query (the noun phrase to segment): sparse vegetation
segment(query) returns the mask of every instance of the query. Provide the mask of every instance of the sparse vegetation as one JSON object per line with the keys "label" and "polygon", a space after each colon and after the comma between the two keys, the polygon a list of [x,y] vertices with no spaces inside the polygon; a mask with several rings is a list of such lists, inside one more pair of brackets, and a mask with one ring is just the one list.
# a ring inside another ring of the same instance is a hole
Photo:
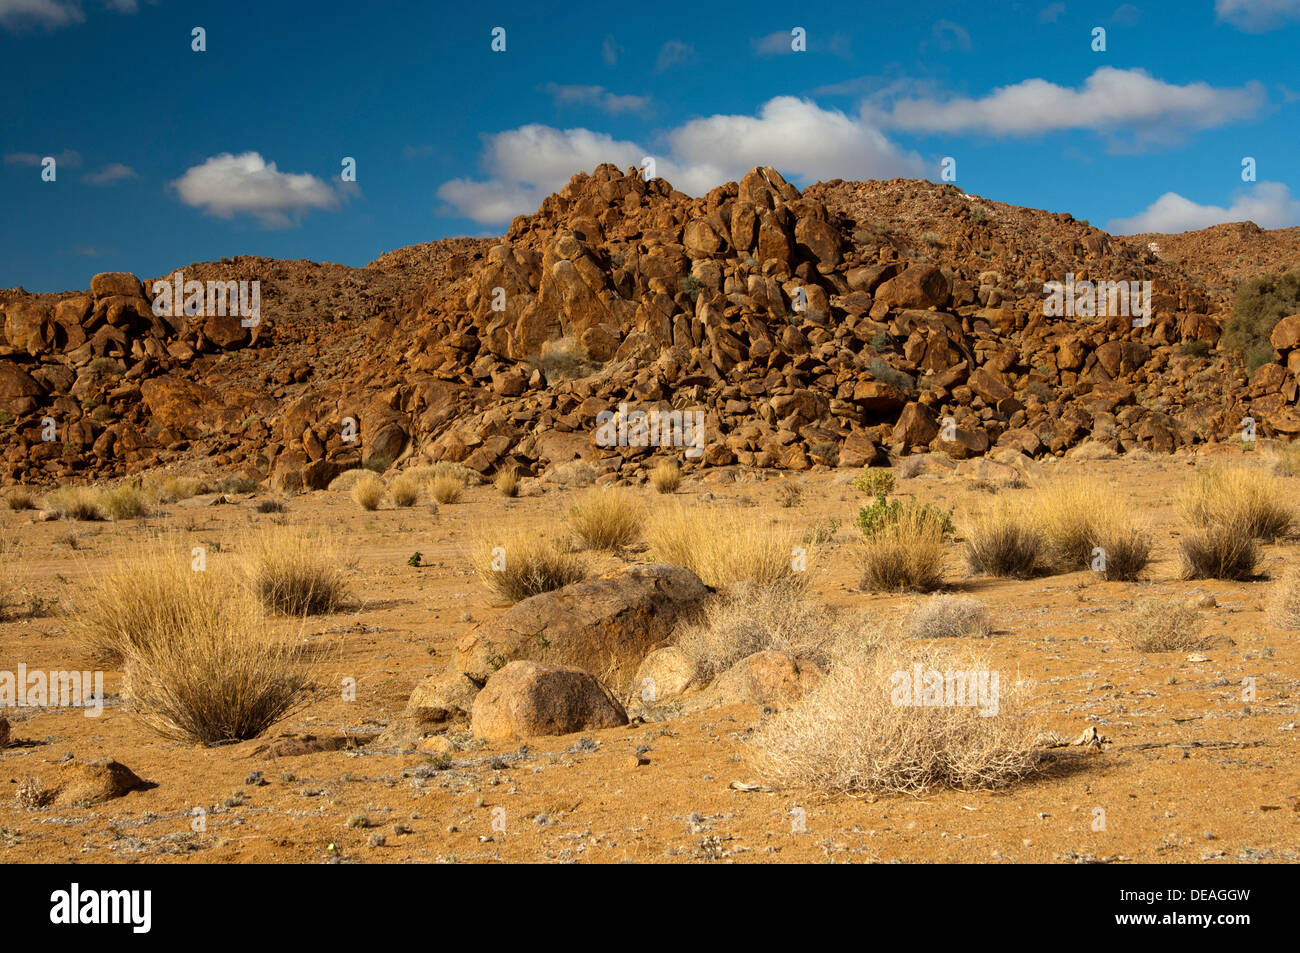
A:
{"label": "sparse vegetation", "polygon": [[905,630],[909,637],[925,639],[968,637],[988,637],[992,631],[988,611],[984,605],[971,597],[946,594],[936,594],[921,602],[912,610],[907,620]]}
{"label": "sparse vegetation", "polygon": [[63,518],[69,518],[79,521],[102,521],[105,516],[100,504],[100,495],[90,487],[65,487],[54,491],[47,499],[47,505]]}
{"label": "sparse vegetation", "polygon": [[[799,538],[795,531],[743,512],[700,506],[693,506],[674,501],[664,503],[652,513],[646,525],[645,535],[654,560],[686,567],[696,573],[706,584],[717,587],[740,582],[751,582],[758,585],[803,584],[806,574],[797,567],[792,556]],[[809,565],[813,561],[814,553],[810,551],[804,555]]]}
{"label": "sparse vegetation", "polygon": [[459,502],[463,494],[465,486],[464,482],[456,476],[444,475],[436,476],[428,482],[429,493],[438,504],[453,504]]}
{"label": "sparse vegetation", "polygon": [[896,481],[894,474],[887,468],[867,468],[851,481],[851,485],[856,489],[872,497],[883,498],[894,492]]}
{"label": "sparse vegetation", "polygon": [[496,489],[504,496],[508,498],[518,497],[521,480],[518,467],[511,466],[501,470],[497,475],[494,482]]}
{"label": "sparse vegetation", "polygon": [[967,558],[971,571],[997,577],[1029,578],[1039,569],[1043,551],[1043,537],[1038,529],[1024,512],[1018,508],[1002,505],[982,512],[972,519],[967,534]]}
{"label": "sparse vegetation", "polygon": [[340,553],[330,538],[322,535],[309,535],[286,528],[264,528],[255,532],[247,542],[242,557],[242,567],[249,589],[256,595],[267,612],[293,616],[322,614],[337,611],[348,602],[348,587]]}
{"label": "sparse vegetation", "polygon": [[20,511],[29,510],[35,508],[36,502],[34,494],[30,491],[24,488],[19,487],[10,491],[6,498],[6,502],[9,509],[13,511]]}
{"label": "sparse vegetation", "polygon": [[1258,545],[1245,525],[1230,523],[1216,523],[1205,527],[1191,530],[1181,541],[1184,577],[1190,579],[1246,580],[1253,577],[1259,554]]}
{"label": "sparse vegetation", "polygon": [[863,539],[861,553],[862,571],[861,586],[870,591],[931,591],[942,586],[946,557],[944,546],[945,533],[943,521],[935,518],[934,509],[916,505],[901,508],[897,515],[884,521]]}
{"label": "sparse vegetation", "polygon": [[1275,584],[1272,597],[1268,605],[1268,620],[1272,625],[1285,630],[1300,630],[1300,569],[1291,568]]}
{"label": "sparse vegetation", "polygon": [[1288,534],[1294,522],[1295,510],[1288,501],[1290,494],[1285,486],[1277,477],[1262,468],[1244,467],[1210,469],[1191,479],[1185,487],[1181,501],[1184,515],[1193,527],[1231,527],[1255,539],[1270,541]]}
{"label": "sparse vegetation", "polygon": [[1221,345],[1239,352],[1249,371],[1253,371],[1263,364],[1272,360],[1273,352],[1270,339],[1273,329],[1282,318],[1300,312],[1300,271],[1289,271],[1278,274],[1261,276],[1243,281],[1237,288],[1232,310],[1224,325]]}
{"label": "sparse vegetation", "polygon": [[405,508],[415,505],[419,498],[421,482],[418,478],[408,472],[398,475],[393,481],[389,488],[389,495],[393,503],[398,507]]}
{"label": "sparse vegetation", "polygon": [[534,595],[554,590],[581,580],[587,573],[586,565],[578,555],[561,549],[554,540],[547,540],[532,532],[512,531],[506,533],[479,531],[470,553],[470,562],[474,571],[487,587],[513,603]]}
{"label": "sparse vegetation", "polygon": [[102,511],[113,520],[135,519],[147,515],[149,511],[147,499],[143,490],[129,484],[123,484],[111,490],[107,490],[100,494],[98,503]]}
{"label": "sparse vegetation", "polygon": [[374,511],[380,506],[385,494],[385,485],[380,478],[371,473],[366,473],[357,479],[352,488],[352,498],[363,510]]}
{"label": "sparse vegetation", "polygon": [[1200,619],[1195,609],[1166,600],[1147,599],[1121,611],[1119,620],[1115,624],[1115,634],[1120,641],[1142,652],[1188,651],[1207,647],[1213,640],[1202,633]]}
{"label": "sparse vegetation", "polygon": [[595,549],[614,551],[631,544],[639,538],[645,518],[645,509],[641,502],[625,490],[609,488],[596,488],[587,491],[579,497],[568,513],[570,525],[585,545]]}
{"label": "sparse vegetation", "polygon": [[682,478],[682,473],[679,465],[676,460],[662,460],[652,469],[649,480],[653,488],[660,494],[674,494],[680,486]]}

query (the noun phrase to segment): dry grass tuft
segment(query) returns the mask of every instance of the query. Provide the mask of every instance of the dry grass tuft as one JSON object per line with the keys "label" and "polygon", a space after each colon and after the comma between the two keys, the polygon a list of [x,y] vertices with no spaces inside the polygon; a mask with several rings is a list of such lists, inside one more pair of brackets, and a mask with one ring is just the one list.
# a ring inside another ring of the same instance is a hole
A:
{"label": "dry grass tuft", "polygon": [[1108,581],[1136,581],[1151,559],[1152,541],[1146,530],[1129,522],[1121,517],[1111,524],[1100,527],[1096,540],[1104,558],[1104,568],[1099,573]]}
{"label": "dry grass tuft", "polygon": [[677,634],[677,646],[691,659],[701,677],[711,679],[742,659],[758,651],[777,650],[814,662],[824,670],[839,647],[870,643],[878,638],[863,616],[832,610],[798,588],[786,586],[756,586],[747,582],[730,587],[721,597],[708,601],[699,617],[682,625]]}
{"label": "dry grass tuft", "polygon": [[312,688],[311,676],[302,664],[296,642],[267,628],[253,599],[235,587],[228,587],[221,612],[214,612],[198,601],[166,607],[164,616],[148,627],[154,637],[137,640],[127,650],[124,668],[124,691],[146,725],[166,738],[190,744],[215,745],[254,738],[307,702]]}
{"label": "dry grass tuft", "polygon": [[1036,733],[1021,712],[1019,690],[992,680],[1001,673],[991,673],[980,706],[909,704],[914,665],[924,672],[983,671],[985,666],[974,656],[958,655],[929,643],[896,645],[856,653],[840,660],[817,688],[794,707],[778,715],[760,730],[753,743],[760,771],[774,783],[835,793],[920,795],[934,788],[983,789],[1002,787],[1030,776],[1042,762],[1042,753],[1035,743]]}
{"label": "dry grass tuft", "polygon": [[[645,535],[654,560],[689,568],[707,585],[718,587],[744,582],[765,586],[781,584],[803,586],[806,566],[814,559],[812,551],[801,546],[799,533],[793,528],[776,525],[770,517],[738,510],[688,505],[672,500],[656,508],[647,522]],[[800,550],[804,561],[796,561]]]}
{"label": "dry grass tuft", "polygon": [[433,477],[428,483],[429,493],[438,504],[455,504],[461,499],[466,484],[457,477],[449,475]]}
{"label": "dry grass tuft", "polygon": [[533,533],[516,530],[505,534],[498,532],[479,531],[470,552],[470,562],[474,571],[486,586],[512,602],[557,589],[582,580],[587,575],[587,566],[578,555],[562,550],[555,541],[542,538]]}
{"label": "dry grass tuft", "polygon": [[942,522],[931,517],[925,509],[914,506],[902,508],[896,519],[890,520],[861,543],[862,575],[860,586],[870,591],[931,591],[942,586],[946,558]]}
{"label": "dry grass tuft", "polygon": [[1268,605],[1268,619],[1271,624],[1281,629],[1290,630],[1300,629],[1300,568],[1291,568],[1275,583],[1273,595]]}
{"label": "dry grass tuft", "polygon": [[13,511],[21,511],[33,509],[36,505],[36,500],[34,494],[25,488],[19,487],[12,490],[6,497],[6,502],[9,509]]}
{"label": "dry grass tuft", "polygon": [[364,471],[357,479],[353,485],[351,494],[354,501],[366,511],[375,511],[381,503],[385,494],[385,486],[383,480],[369,471]]}
{"label": "dry grass tuft", "polygon": [[1203,634],[1198,613],[1188,606],[1157,599],[1146,599],[1124,611],[1115,627],[1115,634],[1120,641],[1142,652],[1188,651],[1207,647],[1214,639]]}
{"label": "dry grass tuft", "polygon": [[1184,517],[1195,527],[1231,527],[1256,539],[1270,541],[1289,534],[1294,521],[1295,511],[1288,501],[1289,491],[1281,479],[1261,468],[1238,467],[1226,469],[1218,468],[1208,470],[1193,477],[1184,488],[1181,501]]}
{"label": "dry grass tuft", "polygon": [[100,502],[100,495],[94,490],[88,487],[65,487],[57,490],[48,497],[47,505],[63,518],[69,518],[80,521],[100,521],[105,518]]}
{"label": "dry grass tuft", "polygon": [[664,460],[657,464],[651,472],[649,480],[653,488],[660,494],[671,494],[676,492],[680,486],[682,478],[682,473],[679,465],[676,460]]}
{"label": "dry grass tuft", "polygon": [[396,506],[406,508],[415,505],[419,498],[421,481],[410,473],[406,472],[399,475],[394,479],[389,489],[390,498]]}
{"label": "dry grass tuft", "polygon": [[1113,491],[1097,480],[1076,478],[1051,484],[1035,492],[1030,503],[1032,520],[1040,535],[1048,558],[1059,568],[1066,571],[1086,569],[1092,565],[1094,547],[1098,546],[1102,530],[1119,516],[1120,507]]}
{"label": "dry grass tuft", "polygon": [[460,482],[463,487],[479,486],[483,481],[482,475],[476,471],[461,464],[449,461],[437,461],[437,462],[412,468],[409,472],[415,477],[425,483],[430,483],[441,478],[451,478]]}
{"label": "dry grass tuft", "polygon": [[992,630],[988,611],[982,603],[970,597],[945,594],[937,594],[917,604],[910,614],[904,630],[910,638],[929,639],[968,637],[988,637]]}
{"label": "dry grass tuft", "polygon": [[148,499],[144,491],[128,484],[123,484],[111,490],[106,490],[99,495],[98,504],[103,513],[114,520],[134,519],[148,515],[149,511]]}
{"label": "dry grass tuft", "polygon": [[1038,570],[1043,550],[1043,538],[1039,530],[1021,510],[1007,506],[1000,506],[984,511],[972,519],[967,535],[967,560],[972,571],[996,577],[1029,578]]}
{"label": "dry grass tuft", "polygon": [[639,499],[624,489],[600,488],[586,491],[579,496],[569,512],[570,525],[585,545],[598,550],[615,551],[636,541],[640,536],[646,516],[645,508]]}
{"label": "dry grass tuft", "polygon": [[494,486],[502,495],[508,498],[515,498],[519,495],[521,479],[518,467],[512,466],[500,471],[495,478]]}
{"label": "dry grass tuft", "polygon": [[1231,524],[1213,524],[1204,528],[1193,530],[1181,540],[1184,579],[1201,579],[1247,580],[1253,577],[1259,556],[1259,550],[1254,537],[1245,526]]}
{"label": "dry grass tuft", "polygon": [[348,587],[340,555],[333,541],[323,535],[306,535],[288,528],[266,527],[258,530],[247,540],[242,556],[242,567],[248,589],[254,593],[267,612],[294,616],[322,614],[339,610],[349,601]]}

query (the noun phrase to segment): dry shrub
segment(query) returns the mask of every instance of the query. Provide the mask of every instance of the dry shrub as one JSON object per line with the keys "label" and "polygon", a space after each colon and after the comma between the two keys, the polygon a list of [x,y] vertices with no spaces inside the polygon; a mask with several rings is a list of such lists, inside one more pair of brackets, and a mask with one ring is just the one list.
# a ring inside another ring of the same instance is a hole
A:
{"label": "dry shrub", "polygon": [[1300,475],[1300,442],[1278,440],[1271,447],[1268,456],[1275,474],[1281,477],[1292,477]]}
{"label": "dry shrub", "polygon": [[1043,538],[1038,529],[1020,509],[1007,506],[1000,506],[983,512],[972,519],[967,535],[967,560],[972,571],[996,577],[1029,578],[1037,571],[1043,551]]}
{"label": "dry shrub", "polygon": [[170,474],[165,476],[148,478],[144,482],[143,488],[158,504],[168,504],[191,498],[210,489],[203,481],[197,478]]}
{"label": "dry shrub", "polygon": [[366,511],[373,511],[377,509],[382,501],[385,493],[385,486],[382,479],[368,471],[364,471],[353,485],[351,494],[354,501]]}
{"label": "dry shrub", "polygon": [[1141,652],[1187,651],[1207,647],[1214,639],[1203,634],[1198,613],[1189,606],[1158,599],[1146,599],[1124,611],[1114,630],[1118,639]]}
{"label": "dry shrub", "polygon": [[578,555],[562,550],[554,540],[548,540],[532,533],[515,530],[507,533],[479,531],[470,552],[470,562],[474,571],[486,586],[512,602],[557,589],[583,579],[587,572],[586,564]]}
{"label": "dry shrub", "polygon": [[1146,530],[1121,518],[1119,521],[1100,527],[1096,538],[1097,544],[1104,552],[1104,568],[1100,573],[1107,581],[1135,581],[1149,563],[1152,546],[1152,540]]}
{"label": "dry shrub", "polygon": [[640,537],[646,514],[641,501],[625,490],[609,488],[586,490],[569,510],[569,522],[583,543],[594,549],[615,551],[634,542]]}
{"label": "dry shrub", "polygon": [[195,571],[190,549],[179,543],[157,541],[135,544],[122,559],[86,573],[93,582],[78,599],[78,612],[72,624],[78,640],[95,656],[111,664],[120,663],[139,643],[167,638],[192,616],[200,614],[220,615],[232,593],[227,579],[215,571]]}
{"label": "dry shrub", "polygon": [[413,506],[419,499],[421,481],[410,473],[406,472],[399,475],[394,479],[389,489],[390,498],[396,506],[404,508]]}
{"label": "dry shrub", "polygon": [[1195,527],[1232,527],[1256,539],[1271,540],[1287,535],[1290,531],[1294,520],[1294,510],[1287,501],[1288,492],[1284,481],[1260,468],[1237,467],[1211,469],[1192,478],[1184,489],[1181,502],[1184,516]]}
{"label": "dry shrub", "polygon": [[99,521],[105,518],[101,507],[99,493],[88,487],[66,487],[57,490],[48,497],[47,505],[62,517],[82,521]]}
{"label": "dry shrub", "polygon": [[519,495],[521,478],[518,467],[512,466],[499,472],[496,477],[494,483],[495,488],[505,497],[514,498]]}
{"label": "dry shrub", "polygon": [[1236,524],[1213,524],[1204,528],[1193,530],[1181,540],[1184,579],[1201,579],[1246,580],[1253,577],[1259,556],[1259,551],[1255,539],[1247,527]]}
{"label": "dry shrub", "polygon": [[1113,492],[1096,480],[1072,479],[1049,485],[1035,492],[1030,505],[1032,517],[1045,548],[1047,557],[1059,568],[1070,571],[1090,568],[1093,557],[1093,550],[1098,544],[1102,530],[1119,516],[1120,508]]}
{"label": "dry shrub", "polygon": [[999,673],[994,713],[986,716],[980,712],[994,707],[985,695],[986,706],[903,704],[910,699],[900,694],[902,684],[909,689],[916,664],[924,671],[942,673],[985,670],[976,656],[960,655],[932,644],[897,644],[844,656],[815,690],[760,730],[753,743],[760,769],[768,780],[787,786],[807,787],[829,793],[922,794],[934,788],[998,788],[1027,777],[1041,764],[1042,752],[1035,744],[1036,733],[1021,711],[1021,689],[1003,684]]}
{"label": "dry shrub", "polygon": [[6,502],[10,510],[15,511],[23,511],[35,508],[35,496],[28,490],[24,488],[16,488],[7,495]]}
{"label": "dry shrub", "polygon": [[328,490],[332,492],[350,492],[361,479],[367,476],[374,476],[371,472],[360,467],[356,467],[342,472],[328,484]]}
{"label": "dry shrub", "polygon": [[[682,566],[694,572],[707,586],[722,587],[733,583],[748,582],[761,586],[781,584],[803,585],[806,573],[795,564],[795,549],[801,545],[796,529],[775,525],[770,517],[747,512],[689,505],[674,501],[663,504],[654,511],[647,522],[645,535],[655,561]],[[804,568],[813,561],[811,549],[804,553]]]}
{"label": "dry shrub", "polygon": [[756,652],[774,650],[812,661],[823,669],[827,668],[834,653],[842,647],[872,643],[878,638],[863,616],[833,610],[794,586],[757,586],[750,583],[740,583],[730,587],[723,595],[708,602],[698,617],[682,625],[677,634],[677,646],[693,661],[700,676],[711,679],[737,662]]}
{"label": "dry shrub", "polygon": [[191,744],[213,745],[254,738],[308,701],[312,686],[311,676],[302,664],[295,640],[268,629],[254,601],[237,587],[228,587],[222,611],[214,612],[199,602],[184,602],[168,610],[148,628],[156,636],[135,641],[127,650],[124,668],[124,692],[138,712],[141,721],[164,737]]}
{"label": "dry shrub", "polygon": [[657,464],[651,472],[649,480],[653,488],[660,494],[674,494],[680,486],[682,478],[682,473],[679,465],[676,460],[664,460]]}
{"label": "dry shrub", "polygon": [[909,637],[927,639],[966,637],[988,637],[992,630],[988,611],[982,603],[970,597],[945,594],[937,594],[917,604],[908,617],[905,630]]}
{"label": "dry shrub", "polygon": [[461,499],[465,486],[464,482],[457,477],[449,475],[435,477],[429,481],[428,486],[430,494],[438,504],[451,504],[456,503]]}
{"label": "dry shrub", "polygon": [[295,616],[329,613],[342,608],[348,601],[348,588],[340,554],[331,538],[321,535],[306,535],[288,528],[268,527],[258,529],[245,544],[242,556],[242,567],[247,586],[267,612]]}
{"label": "dry shrub", "polygon": [[134,519],[147,515],[149,511],[148,501],[144,491],[128,484],[123,484],[113,489],[104,491],[99,495],[98,504],[102,512],[114,520]]}
{"label": "dry shrub", "polygon": [[1291,568],[1275,583],[1273,595],[1268,606],[1268,618],[1271,624],[1281,629],[1292,630],[1300,629],[1300,568]]}
{"label": "dry shrub", "polygon": [[860,585],[870,591],[931,591],[942,586],[945,562],[944,533],[941,521],[932,518],[927,510],[917,507],[904,507],[896,518],[885,522],[877,531],[863,539],[861,553],[863,574]]}
{"label": "dry shrub", "polygon": [[803,485],[793,480],[782,480],[778,482],[776,493],[777,499],[781,507],[790,508],[800,505],[804,491]]}

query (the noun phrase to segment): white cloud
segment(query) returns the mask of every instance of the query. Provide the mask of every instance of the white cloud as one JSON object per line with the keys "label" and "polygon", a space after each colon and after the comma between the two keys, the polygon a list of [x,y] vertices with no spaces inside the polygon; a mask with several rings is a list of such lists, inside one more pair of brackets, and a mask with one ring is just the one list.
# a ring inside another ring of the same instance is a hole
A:
{"label": "white cloud", "polygon": [[1084,129],[1107,132],[1129,129],[1142,139],[1160,139],[1182,129],[1208,128],[1253,116],[1267,100],[1262,86],[1254,82],[1242,88],[1215,88],[1201,81],[1179,86],[1153,78],[1143,70],[1100,67],[1078,89],[1035,78],[999,88],[979,99],[960,97],[942,101],[932,98],[895,100],[887,110],[864,103],[863,114],[886,125],[913,131],[951,134],[969,132],[1006,136],[1029,136],[1071,129]]}
{"label": "white cloud", "polygon": [[601,53],[603,62],[608,66],[613,66],[617,64],[622,48],[616,41],[613,35],[611,34],[605,37],[602,43]]}
{"label": "white cloud", "polygon": [[[28,166],[40,166],[45,155],[33,153],[9,153],[4,156],[4,163]],[[56,161],[57,166],[62,167],[79,168],[82,163],[82,157],[76,150],[66,149],[53,157]]]}
{"label": "white cloud", "polygon": [[792,53],[792,34],[788,31],[777,31],[752,41],[754,52],[760,55],[780,55]]}
{"label": "white cloud", "polygon": [[1216,0],[1215,11],[1218,19],[1231,24],[1244,31],[1254,33],[1264,32],[1284,26],[1288,20],[1300,19],[1300,0]]}
{"label": "white cloud", "polygon": [[643,112],[649,107],[650,97],[631,95],[616,95],[597,85],[564,85],[551,82],[542,89],[552,97],[557,105],[589,105],[613,115],[628,112]]}
{"label": "white cloud", "polygon": [[756,165],[772,165],[797,182],[837,177],[880,178],[921,174],[924,167],[919,156],[901,151],[876,129],[855,118],[794,97],[777,97],[764,104],[757,116],[719,115],[690,121],[666,134],[667,153],[583,128],[563,130],[534,124],[488,136],[482,162],[488,180],[454,179],[443,184],[436,194],[458,214],[482,223],[505,223],[516,215],[534,212],[547,194],[563,187],[573,174],[609,161],[622,169],[638,166],[647,154],[655,159],[656,173],[681,190],[699,195],[726,181],[738,179]]}
{"label": "white cloud", "polygon": [[1148,232],[1169,233],[1200,229],[1223,223],[1250,221],[1264,228],[1280,228],[1300,224],[1300,200],[1292,197],[1288,186],[1282,183],[1261,181],[1241,192],[1228,207],[1198,204],[1174,192],[1165,193],[1143,211],[1132,217],[1112,220],[1107,229],[1116,234],[1134,234]]}
{"label": "white cloud", "polygon": [[96,185],[102,185],[125,179],[134,178],[138,175],[131,167],[121,163],[114,162],[107,165],[97,172],[91,173],[84,177],[84,181]]}
{"label": "white cloud", "polygon": [[201,208],[208,214],[227,219],[237,214],[250,214],[269,227],[282,227],[294,223],[298,215],[312,209],[331,209],[338,205],[340,196],[323,181],[309,173],[293,174],[278,171],[274,162],[267,162],[259,153],[250,151],[239,155],[223,153],[189,169],[168,187],[175,189],[184,204]]}
{"label": "white cloud", "polygon": [[[41,27],[50,30],[85,22],[85,16],[79,0],[0,0],[0,27],[14,33],[27,28]],[[136,14],[139,8],[139,0],[101,0],[105,8],[121,14]]]}
{"label": "white cloud", "polygon": [[666,42],[661,48],[656,61],[656,69],[661,72],[673,67],[687,63],[695,57],[695,50],[693,45],[674,39]]}
{"label": "white cloud", "polygon": [[951,51],[957,48],[968,52],[972,46],[971,39],[968,31],[958,23],[945,19],[941,19],[932,25],[932,38],[942,51]]}

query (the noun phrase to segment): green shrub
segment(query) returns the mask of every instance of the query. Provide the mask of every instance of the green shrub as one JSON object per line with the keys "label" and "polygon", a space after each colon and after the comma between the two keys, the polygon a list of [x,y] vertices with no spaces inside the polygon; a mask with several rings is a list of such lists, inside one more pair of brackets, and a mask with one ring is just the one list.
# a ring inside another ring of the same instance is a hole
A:
{"label": "green shrub", "polygon": [[680,281],[680,289],[695,303],[703,289],[703,283],[696,277],[692,274],[686,274]]}
{"label": "green shrub", "polygon": [[914,500],[886,500],[885,495],[878,495],[872,504],[861,508],[855,522],[865,537],[869,539],[904,521],[936,527],[944,538],[954,533],[951,510],[944,510],[931,504],[922,504]]}
{"label": "green shrub", "polygon": [[883,497],[893,492],[896,483],[894,475],[890,470],[882,468],[867,468],[850,483],[853,487],[873,497]]}
{"label": "green shrub", "polygon": [[1249,370],[1253,371],[1263,364],[1272,360],[1273,350],[1269,339],[1273,329],[1281,318],[1300,312],[1300,271],[1289,271],[1276,275],[1265,275],[1245,281],[1238,286],[1231,314],[1225,324],[1222,341],[1226,346],[1240,352]]}
{"label": "green shrub", "polygon": [[906,392],[915,390],[915,381],[910,375],[894,368],[883,359],[876,357],[869,362],[867,370],[876,379]]}

